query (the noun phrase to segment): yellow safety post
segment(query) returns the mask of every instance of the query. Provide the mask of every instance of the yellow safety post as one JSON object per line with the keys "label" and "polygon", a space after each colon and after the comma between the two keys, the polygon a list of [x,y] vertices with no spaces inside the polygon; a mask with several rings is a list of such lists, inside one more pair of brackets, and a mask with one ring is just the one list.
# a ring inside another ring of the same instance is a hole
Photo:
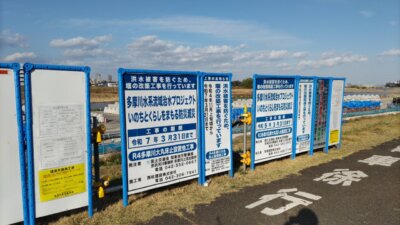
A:
{"label": "yellow safety post", "polygon": [[[250,165],[250,152],[246,150],[247,146],[247,125],[250,125],[252,122],[251,114],[252,113],[248,112],[247,105],[244,105],[244,112],[241,116],[241,122],[242,122],[244,126],[243,135],[244,139],[243,154],[241,155],[243,159],[241,161],[243,164],[243,169],[245,172],[246,168],[246,165]],[[249,156],[248,157],[248,158],[245,157]]]}
{"label": "yellow safety post", "polygon": [[103,176],[99,182],[95,182],[94,185],[98,189],[97,194],[98,192],[98,198],[100,199],[105,197],[105,188],[109,186],[110,178],[109,176],[104,176],[104,178]]}
{"label": "yellow safety post", "polygon": [[250,151],[246,151],[246,153],[241,154],[242,159],[239,161],[246,165],[249,166],[251,162],[251,155]]}

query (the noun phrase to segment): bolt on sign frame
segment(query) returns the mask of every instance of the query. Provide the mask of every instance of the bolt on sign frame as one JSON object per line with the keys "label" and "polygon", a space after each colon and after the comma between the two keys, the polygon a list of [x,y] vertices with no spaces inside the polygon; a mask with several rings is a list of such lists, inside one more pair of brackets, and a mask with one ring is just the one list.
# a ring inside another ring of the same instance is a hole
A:
{"label": "bolt on sign frame", "polygon": [[176,183],[196,178],[201,182],[199,174],[201,170],[200,155],[201,144],[199,130],[200,119],[199,115],[199,94],[200,72],[176,71],[144,70],[119,68],[118,72],[119,86],[120,119],[122,159],[123,203],[124,207],[128,205],[128,194],[133,194]]}
{"label": "bolt on sign frame", "polygon": [[[253,83],[252,130],[251,166],[252,171],[256,168],[254,164],[291,155],[293,157],[296,147],[296,142],[294,137],[296,137],[297,126],[296,122],[298,93],[298,76],[261,75],[255,74],[253,77]],[[259,106],[256,102],[260,102]]]}
{"label": "bolt on sign frame", "polygon": [[88,213],[91,218],[93,213],[92,200],[92,168],[90,101],[90,67],[64,66],[24,63],[25,77],[26,121],[26,132],[28,165],[29,224],[35,224],[35,218],[82,207],[88,206]]}
{"label": "bolt on sign frame", "polygon": [[0,178],[2,181],[0,188],[0,224],[9,224],[24,221],[24,224],[28,224],[28,209],[26,179],[26,168],[24,142],[23,125],[21,103],[20,80],[19,71],[21,66],[17,63],[0,63]]}
{"label": "bolt on sign frame", "polygon": [[200,89],[199,93],[200,97],[200,110],[201,144],[202,142],[200,166],[201,165],[200,181],[203,186],[206,182],[206,176],[229,171],[230,176],[233,177],[233,156],[231,112],[232,92],[231,85],[232,73],[202,73],[200,81]]}

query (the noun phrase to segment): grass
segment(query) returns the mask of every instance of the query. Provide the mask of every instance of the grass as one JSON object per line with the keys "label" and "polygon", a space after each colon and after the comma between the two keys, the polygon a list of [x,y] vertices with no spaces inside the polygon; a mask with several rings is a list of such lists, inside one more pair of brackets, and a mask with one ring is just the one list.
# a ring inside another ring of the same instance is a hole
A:
{"label": "grass", "polygon": [[[146,222],[155,217],[167,212],[176,214],[184,218],[182,211],[193,212],[194,206],[198,204],[209,204],[222,194],[236,192],[245,187],[263,184],[272,182],[294,174],[300,175],[302,170],[306,168],[329,162],[336,159],[340,159],[359,151],[372,148],[383,143],[400,137],[400,114],[369,118],[357,119],[344,124],[343,131],[343,142],[341,150],[331,149],[328,155],[318,150],[312,158],[305,154],[298,156],[295,161],[287,158],[257,165],[255,171],[247,171],[246,173],[236,172],[234,180],[226,175],[213,176],[212,181],[208,187],[200,187],[195,180],[177,185],[158,189],[144,193],[129,196],[129,206],[124,209],[119,195],[107,196],[106,203],[101,212],[95,212],[93,219],[88,219],[86,211],[75,213],[71,215],[53,219],[53,223],[61,225],[80,224],[134,224]],[[240,142],[241,137],[236,138],[235,149],[237,151],[242,148],[243,143]]]}

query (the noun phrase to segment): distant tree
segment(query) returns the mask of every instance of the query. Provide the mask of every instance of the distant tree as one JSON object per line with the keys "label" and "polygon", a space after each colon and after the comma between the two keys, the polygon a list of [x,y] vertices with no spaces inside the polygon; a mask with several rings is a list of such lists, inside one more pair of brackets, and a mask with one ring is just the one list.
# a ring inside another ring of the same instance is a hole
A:
{"label": "distant tree", "polygon": [[247,78],[243,80],[242,81],[242,85],[240,85],[244,88],[254,88],[252,87],[253,85],[253,79],[251,78]]}
{"label": "distant tree", "polygon": [[241,86],[241,81],[237,80],[233,81],[232,80],[232,85],[233,87],[237,87]]}

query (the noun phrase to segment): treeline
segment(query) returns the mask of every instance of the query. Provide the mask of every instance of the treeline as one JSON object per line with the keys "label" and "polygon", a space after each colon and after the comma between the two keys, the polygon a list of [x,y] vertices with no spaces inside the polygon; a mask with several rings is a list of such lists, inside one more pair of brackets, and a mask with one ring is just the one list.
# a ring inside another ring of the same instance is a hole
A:
{"label": "treeline", "polygon": [[232,87],[237,88],[244,88],[251,89],[253,86],[253,79],[251,78],[248,78],[244,79],[240,81],[238,80],[232,81]]}

